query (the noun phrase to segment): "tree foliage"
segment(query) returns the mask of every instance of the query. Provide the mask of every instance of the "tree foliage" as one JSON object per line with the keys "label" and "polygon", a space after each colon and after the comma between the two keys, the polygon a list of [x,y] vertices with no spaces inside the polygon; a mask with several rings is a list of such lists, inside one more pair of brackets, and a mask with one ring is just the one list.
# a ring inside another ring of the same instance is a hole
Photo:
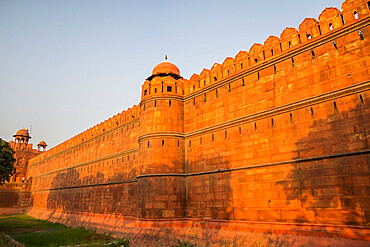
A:
{"label": "tree foliage", "polygon": [[6,180],[8,183],[10,178],[15,172],[15,167],[14,167],[16,159],[14,157],[15,152],[14,151],[10,146],[8,142],[5,141],[0,138],[0,185],[4,184]]}

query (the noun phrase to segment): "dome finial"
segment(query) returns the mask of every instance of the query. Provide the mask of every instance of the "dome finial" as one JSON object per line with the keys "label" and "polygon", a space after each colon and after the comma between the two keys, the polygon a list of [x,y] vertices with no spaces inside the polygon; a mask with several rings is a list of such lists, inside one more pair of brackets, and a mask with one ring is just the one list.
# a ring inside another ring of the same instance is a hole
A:
{"label": "dome finial", "polygon": [[165,59],[167,62],[167,55],[165,55]]}

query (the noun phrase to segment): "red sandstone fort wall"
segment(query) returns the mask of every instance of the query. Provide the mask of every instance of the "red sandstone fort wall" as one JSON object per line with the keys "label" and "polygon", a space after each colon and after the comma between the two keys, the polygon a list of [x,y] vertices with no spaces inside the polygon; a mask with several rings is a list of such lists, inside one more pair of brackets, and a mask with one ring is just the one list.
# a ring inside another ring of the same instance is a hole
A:
{"label": "red sandstone fort wall", "polygon": [[[298,30],[287,27],[279,37],[269,37],[263,44],[254,44],[249,51],[241,51],[233,58],[228,58],[221,64],[215,64],[210,70],[204,69],[200,75],[194,74],[189,80],[157,77],[144,83],[141,105],[136,106],[76,136],[30,161],[27,177],[32,177],[33,215],[40,211],[109,214],[117,214],[144,219],[168,219],[191,218],[195,220],[243,220],[250,221],[361,225],[368,225],[370,216],[369,187],[369,158],[370,96],[369,67],[370,5],[365,1],[348,1],[342,4],[342,12],[335,8],[327,8],[319,15],[319,22],[313,18],[304,19]],[[170,93],[165,89],[169,86],[174,88]]]}

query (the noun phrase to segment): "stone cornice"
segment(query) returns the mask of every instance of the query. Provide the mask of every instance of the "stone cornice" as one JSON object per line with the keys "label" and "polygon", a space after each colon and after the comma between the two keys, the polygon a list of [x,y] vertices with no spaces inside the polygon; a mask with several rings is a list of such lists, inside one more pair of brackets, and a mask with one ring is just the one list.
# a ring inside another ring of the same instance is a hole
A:
{"label": "stone cornice", "polygon": [[354,23],[343,26],[335,29],[327,33],[314,38],[308,42],[295,47],[283,52],[275,57],[269,58],[268,60],[262,61],[248,68],[226,78],[221,79],[198,90],[192,92],[185,96],[184,97],[185,101],[192,99],[195,97],[201,96],[209,92],[235,81],[269,67],[303,53],[309,51],[326,43],[332,41],[350,33],[360,29],[369,25],[370,23],[370,16],[368,16]]}
{"label": "stone cornice", "polygon": [[154,132],[141,135],[138,140],[139,143],[146,140],[151,139],[169,138],[176,139],[184,139],[185,137],[184,133],[180,132],[162,131],[164,132]]}
{"label": "stone cornice", "polygon": [[[307,158],[295,159],[290,160],[267,163],[262,164],[250,165],[232,168],[220,169],[207,171],[187,173],[171,173],[149,174],[145,174],[137,176],[136,179],[130,180],[124,180],[115,182],[101,183],[86,185],[80,185],[65,187],[47,189],[39,190],[34,190],[30,192],[46,191],[57,190],[78,188],[100,186],[117,184],[130,183],[137,182],[139,178],[160,177],[183,177],[200,176],[204,175],[220,173],[237,171],[242,170],[275,166],[283,165],[287,164],[308,162],[326,159],[330,159],[350,156],[359,155],[363,155],[370,154],[370,149],[363,150],[350,152],[319,156]],[[364,174],[370,174],[370,173],[361,173]]]}
{"label": "stone cornice", "polygon": [[183,96],[177,95],[159,95],[157,96],[153,96],[149,98],[144,99],[140,102],[140,106],[141,108],[142,104],[144,104],[151,101],[160,100],[175,100],[183,102],[184,100]]}
{"label": "stone cornice", "polygon": [[366,81],[345,88],[326,93],[299,101],[271,109],[259,112],[251,115],[245,116],[231,120],[218,124],[200,129],[185,133],[185,138],[192,138],[192,137],[232,127],[266,118],[272,117],[281,114],[289,112],[306,107],[322,103],[339,98],[366,91],[370,90],[370,81]]}

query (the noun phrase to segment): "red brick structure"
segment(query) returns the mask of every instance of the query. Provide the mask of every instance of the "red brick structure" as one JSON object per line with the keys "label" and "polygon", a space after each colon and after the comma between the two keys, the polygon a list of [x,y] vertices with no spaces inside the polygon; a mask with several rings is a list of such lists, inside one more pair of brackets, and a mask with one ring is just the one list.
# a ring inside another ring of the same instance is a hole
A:
{"label": "red brick structure", "polygon": [[221,64],[215,63],[210,70],[204,69],[199,75],[194,74],[189,80],[182,78],[178,68],[167,61],[157,65],[143,84],[141,103],[89,129],[31,160],[28,169],[27,179],[32,179],[32,206],[29,215],[70,224],[126,232],[132,227],[165,226],[192,226],[218,228],[291,231],[319,229],[326,234],[335,231],[347,236],[356,231],[363,231],[358,237],[369,240],[370,204],[369,172],[370,82],[369,68],[370,58],[370,2],[361,0],[348,0],[343,3],[341,11],[335,8],[326,8],[317,19],[307,17],[299,26],[299,30],[287,27],[279,37],[271,36],[262,44],[254,44],[249,51],[240,51],[234,59],[229,57]]}
{"label": "red brick structure", "polygon": [[[15,152],[14,158],[16,159],[15,165],[16,173],[11,177],[9,182],[4,184],[5,185],[0,186],[0,214],[15,213],[24,212],[29,206],[30,199],[30,195],[31,181],[26,180],[26,176],[29,160],[43,152],[32,148],[34,146],[28,141],[32,138],[29,133],[27,129],[22,128],[13,136],[15,140],[9,142],[10,146]],[[45,151],[47,144],[43,141],[37,144],[43,146]]]}

